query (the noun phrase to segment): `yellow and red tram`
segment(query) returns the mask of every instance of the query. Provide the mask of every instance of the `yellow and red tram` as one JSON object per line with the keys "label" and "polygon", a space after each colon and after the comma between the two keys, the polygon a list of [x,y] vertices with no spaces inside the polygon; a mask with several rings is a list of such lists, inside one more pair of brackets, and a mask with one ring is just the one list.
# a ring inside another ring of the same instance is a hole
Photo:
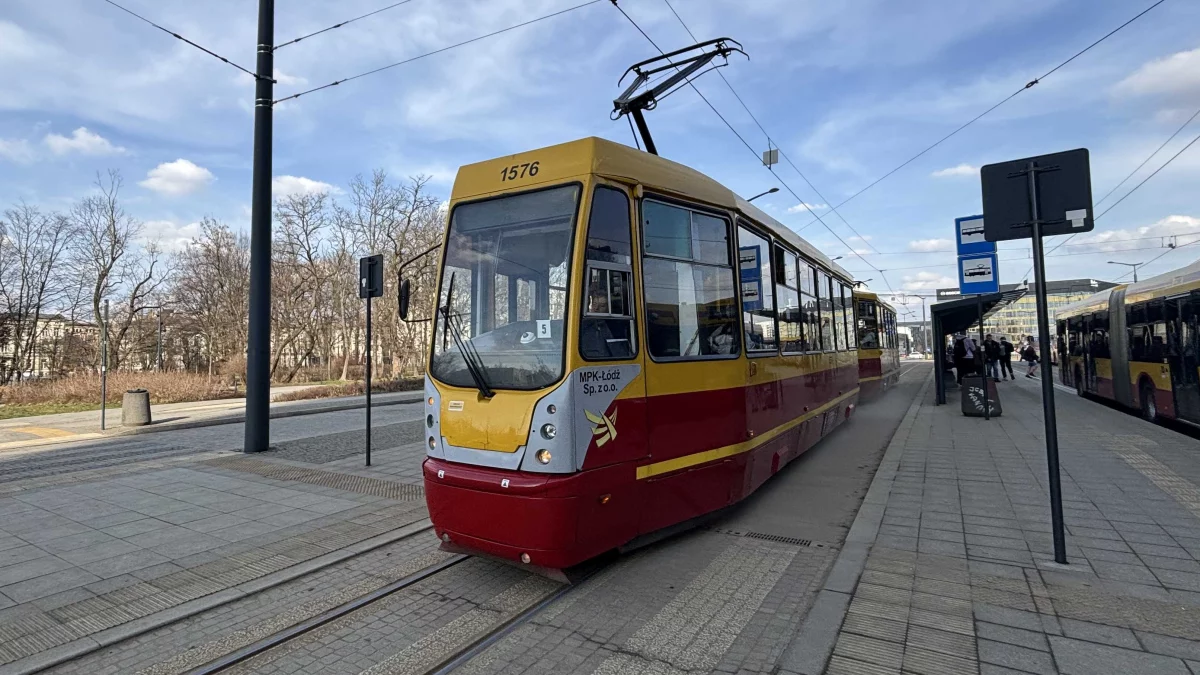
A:
{"label": "yellow and red tram", "polygon": [[715,181],[685,166],[604,139],[585,139],[462,167],[454,183],[442,257],[434,333],[425,386],[427,458],[423,468],[429,514],[445,549],[485,554],[551,570],[566,568],[637,539],[739,501],[851,416],[859,396],[859,366],[850,275],[796,234]]}
{"label": "yellow and red tram", "polygon": [[858,345],[858,378],[861,400],[866,401],[882,393],[896,383],[900,374],[899,343],[895,310],[873,292],[855,289],[853,295]]}
{"label": "yellow and red tram", "polygon": [[1063,308],[1056,315],[1059,358],[1060,377],[1067,386],[1074,386],[1080,395],[1092,395],[1109,399],[1140,412],[1148,420],[1171,419],[1200,426],[1200,260],[1190,266],[1138,282],[1102,291]]}

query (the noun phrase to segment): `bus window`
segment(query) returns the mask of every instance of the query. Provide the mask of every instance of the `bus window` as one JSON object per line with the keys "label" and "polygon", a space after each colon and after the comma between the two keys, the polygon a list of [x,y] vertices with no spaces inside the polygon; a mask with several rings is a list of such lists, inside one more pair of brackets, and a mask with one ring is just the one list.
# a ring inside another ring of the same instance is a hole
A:
{"label": "bus window", "polygon": [[[775,353],[778,349],[777,332],[775,321],[775,305],[770,247],[767,240],[742,226],[738,227],[739,270],[742,304],[742,318],[747,352]],[[786,306],[781,298],[781,310]]]}
{"label": "bus window", "polygon": [[630,359],[637,353],[634,317],[631,299],[632,287],[632,253],[629,200],[625,193],[617,189],[601,186],[595,190],[588,226],[586,258],[587,263],[579,345],[581,357],[588,360]]}
{"label": "bus window", "polygon": [[799,292],[797,286],[797,255],[777,245],[775,249],[776,271],[776,292],[779,304],[779,336],[783,353],[797,353],[803,351],[803,330]]}
{"label": "bus window", "polygon": [[645,253],[643,260],[643,280],[648,348],[652,357],[671,359],[729,358],[740,352],[734,272],[729,253],[729,224],[727,220],[665,203],[643,200],[642,212]]}

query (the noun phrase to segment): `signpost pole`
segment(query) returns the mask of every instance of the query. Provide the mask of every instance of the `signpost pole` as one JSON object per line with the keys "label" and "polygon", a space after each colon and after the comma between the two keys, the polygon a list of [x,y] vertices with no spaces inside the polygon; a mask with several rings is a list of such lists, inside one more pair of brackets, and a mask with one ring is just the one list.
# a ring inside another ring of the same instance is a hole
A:
{"label": "signpost pole", "polygon": [[987,371],[987,360],[986,351],[984,343],[984,315],[982,298],[982,294],[976,295],[979,320],[979,343],[977,346],[977,352],[984,367],[981,374],[983,405],[983,415],[985,421],[990,421],[989,400],[989,393]]}
{"label": "signpost pole", "polygon": [[1031,161],[1027,165],[1032,229],[1033,261],[1035,274],[1037,314],[1041,373],[1042,397],[1046,443],[1054,552],[1055,562],[1067,565],[1062,505],[1057,430],[1054,399],[1053,372],[1049,355],[1051,346],[1045,274],[1044,256],[1037,187],[1037,162]]}
{"label": "signpost pole", "polygon": [[106,298],[104,303],[103,320],[101,331],[102,338],[101,343],[101,404],[100,427],[101,431],[105,431],[106,421],[106,407],[108,356],[108,336],[109,302]]}
{"label": "signpost pole", "polygon": [[372,373],[372,295],[368,295],[366,299],[366,346],[365,369],[365,404],[366,418],[365,451],[366,466],[371,467],[371,395]]}

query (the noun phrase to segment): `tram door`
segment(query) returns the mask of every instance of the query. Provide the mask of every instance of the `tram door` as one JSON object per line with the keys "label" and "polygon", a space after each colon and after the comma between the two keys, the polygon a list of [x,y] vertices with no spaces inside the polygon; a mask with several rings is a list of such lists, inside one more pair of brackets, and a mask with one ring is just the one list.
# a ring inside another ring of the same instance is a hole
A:
{"label": "tram door", "polygon": [[1173,325],[1174,338],[1170,347],[1168,356],[1172,377],[1172,386],[1175,392],[1176,417],[1195,423],[1200,423],[1200,347],[1200,292],[1188,297],[1168,300],[1168,314],[1174,313],[1170,305],[1174,304],[1178,309]]}

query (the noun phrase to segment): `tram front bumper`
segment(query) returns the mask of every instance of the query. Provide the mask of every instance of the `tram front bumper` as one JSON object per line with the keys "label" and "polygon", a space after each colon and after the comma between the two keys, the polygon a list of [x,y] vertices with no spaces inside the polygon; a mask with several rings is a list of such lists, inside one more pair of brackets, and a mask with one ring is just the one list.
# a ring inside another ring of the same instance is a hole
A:
{"label": "tram front bumper", "polygon": [[578,497],[546,497],[547,482],[563,479],[457,464],[429,458],[423,464],[426,501],[436,533],[449,550],[468,550],[499,558],[547,568],[562,569],[582,562],[577,545],[577,527],[579,520]]}

